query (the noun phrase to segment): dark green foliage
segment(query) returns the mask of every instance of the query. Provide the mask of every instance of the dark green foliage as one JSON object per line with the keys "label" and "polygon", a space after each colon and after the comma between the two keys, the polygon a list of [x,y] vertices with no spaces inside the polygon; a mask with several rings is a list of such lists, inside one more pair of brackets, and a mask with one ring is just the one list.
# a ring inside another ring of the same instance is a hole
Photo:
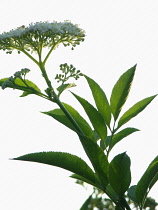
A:
{"label": "dark green foliage", "polygon": [[137,204],[139,204],[139,201],[137,200],[135,191],[136,189],[136,185],[134,185],[130,187],[127,192],[129,193],[127,194],[129,198]]}
{"label": "dark green foliage", "polygon": [[85,136],[79,135],[80,140],[85,151],[92,164],[95,171],[97,175],[100,179],[102,183],[101,187],[100,185],[100,189],[101,189],[105,190],[107,185],[108,185],[108,173],[109,165],[107,157],[104,153],[102,149],[93,141]]}
{"label": "dark green foliage", "polygon": [[158,205],[158,204],[153,198],[149,197],[147,197],[144,205],[145,210],[148,206],[149,210],[156,210],[156,208]]}
{"label": "dark green foliage", "polygon": [[154,95],[154,96],[149,97],[142,100],[137,103],[124,113],[120,119],[119,120],[118,124],[118,128],[122,126],[122,125],[126,123],[131,119],[137,115],[146,108],[146,106],[158,95]]}
{"label": "dark green foliage", "polygon": [[97,177],[95,173],[95,183],[90,181],[89,179],[84,178],[84,177],[77,174],[73,174],[69,177],[76,179],[78,180],[76,181],[79,181],[87,183],[95,187],[100,187],[101,186],[101,182],[98,176]]}
{"label": "dark green foliage", "polygon": [[124,129],[112,136],[112,137],[109,143],[107,141],[107,145],[109,145],[109,150],[111,150],[115,145],[116,144],[124,138],[137,131],[140,131],[138,129],[134,128],[126,128]]}
{"label": "dark green foliage", "polygon": [[[93,192],[88,198],[83,205],[80,210],[82,210],[82,208],[84,205],[88,208],[84,210],[94,210],[94,208],[98,210],[114,210],[115,208],[114,204],[113,203],[110,199],[103,197],[103,191],[100,190],[94,187],[93,190]],[[83,185],[83,183],[80,184]],[[85,205],[86,203],[87,205],[87,206]]]}
{"label": "dark green foliage", "polygon": [[88,83],[92,93],[96,106],[99,112],[102,116],[103,117],[105,122],[108,126],[109,127],[110,127],[111,115],[111,111],[110,106],[105,93],[97,83],[92,79],[87,76],[85,76],[86,79]]}
{"label": "dark green foliage", "polygon": [[86,100],[80,97],[73,93],[73,94],[83,107],[93,126],[93,127],[102,140],[105,140],[107,135],[107,130],[106,126],[104,122],[104,120],[100,113],[95,109],[93,105],[92,105]]}
{"label": "dark green foliage", "polygon": [[[89,138],[93,138],[93,131],[90,126],[84,118],[79,114],[77,110],[76,110],[71,106],[65,103],[63,103],[63,104],[68,111],[77,123],[85,135],[89,137]],[[41,112],[52,117],[58,121],[63,124],[67,127],[76,132],[77,132],[76,128],[74,126],[69,120],[62,110],[60,109],[56,109],[46,112]]]}
{"label": "dark green foliage", "polygon": [[117,119],[122,108],[127,99],[131,86],[134,76],[136,68],[136,64],[135,66],[131,68],[122,75],[121,76],[115,85],[112,91],[111,98],[110,97],[111,110],[113,114],[115,120],[117,120]]}
{"label": "dark green foliage", "polygon": [[146,198],[148,193],[153,186],[156,182],[157,180],[158,182],[158,155],[150,164],[145,172],[139,181],[136,187],[136,198],[138,199],[139,203],[139,205],[143,207]]}
{"label": "dark green foliage", "polygon": [[[87,200],[86,200],[88,205],[86,210],[114,210],[119,209],[118,207],[116,208],[113,202],[109,199],[105,197],[104,198],[104,193],[96,188],[94,188],[93,191],[93,193],[89,196]],[[146,202],[145,200],[144,208],[142,210],[148,209],[149,210],[156,210],[156,208],[158,205],[158,204],[153,198],[147,197]],[[127,194],[125,197],[127,201],[127,202],[131,209],[135,210],[139,210],[140,209],[138,205],[134,201],[133,202]]]}
{"label": "dark green foliage", "polygon": [[[109,209],[126,210],[131,210],[130,203],[132,199],[134,206],[142,210],[144,207],[151,206],[153,210],[157,204],[151,199],[146,199],[149,192],[154,185],[158,180],[158,156],[153,160],[139,181],[138,184],[130,187],[131,179],[131,175],[130,166],[131,162],[129,156],[124,152],[115,156],[109,164],[109,154],[113,147],[126,137],[139,129],[127,127],[120,131],[117,130],[145,109],[156,96],[156,95],[141,100],[130,108],[119,118],[122,108],[128,97],[136,69],[136,65],[126,71],[121,76],[113,87],[109,102],[105,93],[99,85],[92,79],[84,75],[91,91],[95,103],[95,107],[87,100],[73,93],[74,97],[77,99],[84,109],[91,124],[91,125],[82,117],[78,111],[71,106],[60,101],[59,97],[67,88],[74,87],[75,83],[66,83],[69,78],[78,79],[83,74],[72,65],[62,64],[60,66],[61,73],[56,75],[55,79],[61,84],[56,89],[52,86],[53,82],[48,77],[45,65],[52,51],[61,43],[65,46],[72,45],[72,49],[82,41],[84,41],[85,34],[83,30],[67,21],[63,23],[42,23],[42,27],[38,23],[32,24],[28,27],[23,26],[14,30],[2,34],[0,39],[1,49],[6,50],[10,55],[15,48],[19,53],[22,52],[30,58],[39,68],[45,81],[47,86],[43,94],[36,84],[26,79],[26,75],[30,70],[26,68],[22,69],[9,78],[0,79],[0,85],[2,89],[9,88],[17,89],[23,91],[21,98],[30,94],[34,94],[50,101],[56,104],[59,108],[43,113],[50,116],[67,127],[75,132],[81,143],[85,152],[91,163],[93,169],[91,169],[85,161],[78,157],[67,153],[57,152],[43,152],[24,155],[14,159],[16,160],[31,161],[56,166],[70,171],[74,173],[71,177],[77,179],[81,182],[86,182],[97,188],[84,203],[80,210],[84,210],[93,209],[96,205],[99,210]],[[49,47],[48,52],[43,59],[43,47]],[[110,199],[104,199],[99,195],[105,193]],[[32,55],[33,51],[37,53],[36,59]],[[20,29],[20,36],[16,35]]]}
{"label": "dark green foliage", "polygon": [[92,196],[90,195],[86,201],[84,203],[80,209],[81,210],[85,210],[89,209],[89,205],[91,202]]}
{"label": "dark green foliage", "polygon": [[130,184],[131,180],[130,163],[130,159],[125,152],[114,157],[112,161],[110,162],[109,167],[109,182],[112,187],[117,194],[121,197],[122,197],[127,190]]}
{"label": "dark green foliage", "polygon": [[95,176],[93,172],[89,166],[87,165],[85,161],[84,161],[80,158],[74,155],[68,153],[56,152],[42,152],[38,153],[33,153],[22,156],[13,159],[16,160],[29,161],[33,162],[42,163],[54,166],[60,167],[64,169],[68,170],[81,176],[89,180],[93,183],[95,183]]}
{"label": "dark green foliage", "polygon": [[[136,66],[132,67],[123,74],[116,83],[113,88],[109,103],[105,93],[95,81],[87,76],[85,76],[93,96],[96,107],[91,104],[90,102],[74,93],[72,93],[82,106],[89,119],[91,126],[76,109],[66,103],[62,103],[59,99],[60,94],[67,88],[74,86],[74,83],[70,84],[64,84],[70,76],[76,79],[83,74],[72,68],[70,69],[65,65],[62,70],[64,74],[55,76],[57,80],[62,83],[57,89],[58,93],[57,95],[52,87],[47,75],[43,74],[46,80],[48,87],[45,92],[48,95],[43,94],[37,86],[32,82],[25,79],[25,75],[19,74],[19,72],[13,75],[17,78],[12,77],[0,80],[0,84],[3,89],[8,87],[25,91],[21,96],[25,96],[33,93],[57,104],[59,108],[49,111],[43,113],[50,116],[76,133],[82,145],[84,150],[92,165],[93,169],[90,168],[85,161],[78,157],[67,153],[57,152],[45,152],[29,154],[14,159],[19,160],[30,161],[52,165],[68,170],[74,173],[71,177],[87,183],[95,187],[100,192],[106,193],[109,199],[105,199],[92,195],[84,203],[80,210],[93,209],[94,206],[101,210],[109,209],[130,210],[129,198],[136,206],[142,210],[146,203],[146,198],[148,193],[158,179],[158,158],[156,157],[149,166],[137,185],[130,187],[131,179],[131,175],[130,166],[131,162],[129,156],[124,152],[115,156],[109,164],[109,154],[113,147],[126,137],[139,130],[140,129],[128,127],[118,131],[118,129],[146,108],[149,103],[156,97],[156,95],[143,99],[130,108],[119,118],[120,112],[128,97],[135,72]],[[46,70],[42,66],[42,74]],[[128,191],[128,200],[126,194]]]}

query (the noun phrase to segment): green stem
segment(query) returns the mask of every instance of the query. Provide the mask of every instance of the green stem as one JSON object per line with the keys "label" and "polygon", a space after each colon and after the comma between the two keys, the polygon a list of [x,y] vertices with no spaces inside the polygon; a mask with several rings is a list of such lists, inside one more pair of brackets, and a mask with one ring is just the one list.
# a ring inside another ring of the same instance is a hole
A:
{"label": "green stem", "polygon": [[[118,203],[118,202],[113,196],[110,192],[109,193],[107,188],[106,192],[103,190],[105,193],[115,204],[116,206]],[[120,210],[124,210],[122,209],[124,208],[120,207],[119,206]]]}
{"label": "green stem", "polygon": [[48,58],[52,52],[59,43],[57,43],[53,45],[46,56],[43,62],[43,64],[45,64]]}
{"label": "green stem", "polygon": [[53,91],[53,100],[50,96],[49,99],[49,100],[54,102],[58,104],[58,105],[70,121],[74,126],[76,128],[77,132],[82,134],[84,135],[83,131],[81,129],[74,119],[68,111],[63,104],[59,99],[59,98],[55,92],[54,91],[52,87],[51,82],[48,77],[45,67],[45,63],[51,53],[57,44],[55,44],[51,49],[47,55],[43,62],[42,63],[41,57],[41,53],[39,53],[39,61],[38,65],[42,73],[42,75],[44,78],[48,86],[48,88],[52,89]]}
{"label": "green stem", "polygon": [[39,65],[38,61],[32,56],[27,52],[24,50],[20,50],[26,55],[33,61],[38,65]]}
{"label": "green stem", "polygon": [[82,134],[83,135],[84,135],[83,131],[81,129],[74,119],[68,111],[60,100],[58,96],[57,96],[55,92],[53,92],[54,100],[54,102],[58,104],[58,105],[70,121],[76,129],[78,133]]}
{"label": "green stem", "polygon": [[107,153],[107,158],[109,156],[111,143],[113,136],[115,132],[115,125],[116,121],[114,121],[114,124],[112,130],[110,129],[111,130],[111,134],[109,146]]}
{"label": "green stem", "polygon": [[44,64],[42,61],[41,62],[40,60],[38,65],[42,73],[42,75],[44,78],[49,88],[53,89],[51,83],[51,82],[48,77]]}
{"label": "green stem", "polygon": [[123,199],[122,199],[124,207],[128,210],[132,210],[131,209],[127,202],[125,198],[123,196]]}

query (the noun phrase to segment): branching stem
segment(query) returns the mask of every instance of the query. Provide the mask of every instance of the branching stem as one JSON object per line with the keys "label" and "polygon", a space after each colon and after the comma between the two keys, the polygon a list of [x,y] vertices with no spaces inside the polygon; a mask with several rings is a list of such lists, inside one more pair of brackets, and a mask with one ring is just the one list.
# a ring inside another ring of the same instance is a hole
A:
{"label": "branching stem", "polygon": [[78,133],[82,134],[83,135],[84,135],[83,131],[81,129],[72,116],[65,107],[63,103],[61,102],[59,98],[55,93],[54,91],[53,96],[54,94],[54,100],[58,105],[70,121],[76,129]]}
{"label": "branching stem", "polygon": [[39,64],[37,60],[26,51],[24,50],[20,50],[26,55],[33,61],[38,65]]}

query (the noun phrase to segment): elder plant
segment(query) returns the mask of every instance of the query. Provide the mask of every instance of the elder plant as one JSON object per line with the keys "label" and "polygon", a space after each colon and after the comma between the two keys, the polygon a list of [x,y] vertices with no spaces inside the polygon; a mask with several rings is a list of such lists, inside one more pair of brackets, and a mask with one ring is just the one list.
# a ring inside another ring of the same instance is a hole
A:
{"label": "elder plant", "polygon": [[[131,161],[126,152],[117,155],[109,162],[109,155],[114,146],[126,137],[137,131],[137,128],[130,127],[122,128],[127,122],[144,110],[147,106],[157,95],[154,95],[146,98],[136,103],[121,115],[121,110],[127,99],[132,83],[136,69],[136,65],[129,69],[123,74],[120,77],[112,89],[110,100],[108,100],[104,91],[95,80],[83,74],[72,65],[64,64],[60,64],[60,72],[55,77],[59,85],[58,88],[54,88],[51,81],[48,76],[45,66],[50,54],[62,43],[65,47],[69,46],[73,49],[82,42],[84,41],[85,33],[82,29],[68,21],[62,22],[52,22],[39,22],[30,24],[28,27],[22,26],[0,35],[0,49],[5,51],[10,54],[16,49],[19,53],[23,53],[38,66],[46,83],[46,87],[43,91],[33,82],[27,79],[27,75],[31,69],[24,68],[8,78],[4,78],[0,80],[1,89],[11,88],[23,91],[21,96],[24,97],[30,94],[33,94],[57,104],[58,108],[43,113],[53,118],[63,124],[71,130],[75,132],[81,144],[93,167],[91,168],[86,162],[76,155],[60,152],[43,152],[28,154],[15,158],[13,160],[31,161],[60,167],[73,173],[72,178],[85,182],[97,188],[106,194],[115,205],[117,210],[130,210],[131,208],[127,202],[126,195],[138,205],[140,210],[143,209],[146,198],[149,192],[158,179],[158,156],[152,161],[136,185],[131,186],[131,173],[130,169]],[[91,91],[95,103],[95,107],[87,100],[73,92],[71,93],[81,105],[89,119],[88,123],[77,110],[67,103],[61,102],[60,97],[66,89],[73,87],[76,84],[68,82],[69,78],[79,79],[82,75],[85,78]],[[81,208],[82,210],[87,209],[91,197],[89,197]],[[45,56],[43,54],[43,48],[47,48],[47,52]]]}

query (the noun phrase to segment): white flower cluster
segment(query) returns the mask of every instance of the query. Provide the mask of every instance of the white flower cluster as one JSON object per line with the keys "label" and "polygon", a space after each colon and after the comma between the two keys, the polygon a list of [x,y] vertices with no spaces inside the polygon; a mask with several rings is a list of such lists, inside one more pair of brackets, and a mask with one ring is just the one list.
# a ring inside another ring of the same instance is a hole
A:
{"label": "white flower cluster", "polygon": [[0,40],[3,40],[8,39],[14,37],[18,37],[22,36],[25,32],[25,28],[22,26],[20,27],[17,28],[17,29],[9,31],[10,32],[5,32],[2,34],[0,34]]}
{"label": "white flower cluster", "polygon": [[76,25],[72,24],[72,23],[67,21],[63,22],[57,22],[55,21],[50,23],[48,22],[43,22],[31,23],[28,27],[22,26],[8,32],[4,32],[3,34],[0,34],[0,49],[5,50],[9,53],[11,53],[15,48],[19,51],[30,50],[38,52],[39,48],[41,50],[42,47],[52,47],[59,44],[63,42],[64,46],[72,45],[72,47],[79,45],[81,41],[84,41],[85,32]]}
{"label": "white flower cluster", "polygon": [[67,21],[63,22],[59,22],[59,23],[55,21],[51,23],[47,22],[38,22],[34,24],[30,24],[28,28],[26,28],[26,31],[39,31],[40,34],[42,34],[48,31],[52,32],[54,34],[61,35],[66,34],[66,33],[71,35],[74,36],[78,36],[78,35],[82,37],[84,37],[85,36],[83,30],[82,30],[76,25],[72,24],[72,23]]}

